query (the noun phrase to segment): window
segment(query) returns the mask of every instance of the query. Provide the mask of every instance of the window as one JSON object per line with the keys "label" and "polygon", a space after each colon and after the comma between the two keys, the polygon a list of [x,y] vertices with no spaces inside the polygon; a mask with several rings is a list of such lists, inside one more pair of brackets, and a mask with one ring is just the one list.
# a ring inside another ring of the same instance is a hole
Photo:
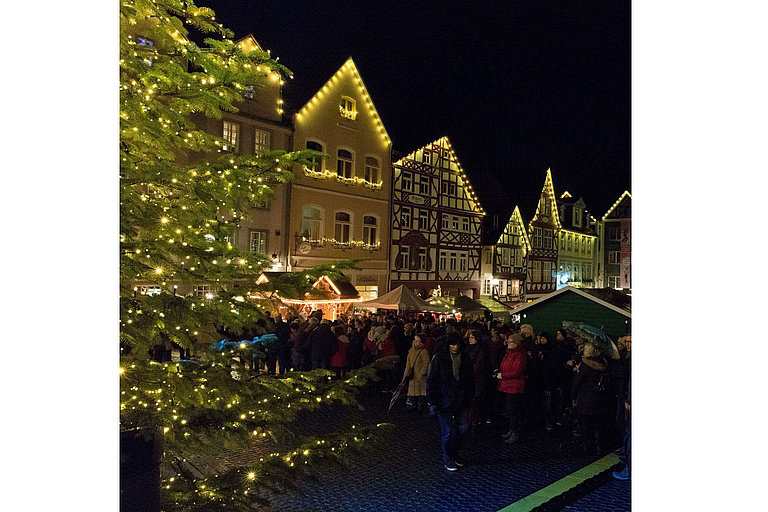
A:
{"label": "window", "polygon": [[587,239],[587,254],[590,255],[591,255],[592,251],[593,240],[591,239]]}
{"label": "window", "polygon": [[360,295],[360,300],[363,301],[370,300],[374,299],[378,297],[378,286],[373,286],[355,285],[355,289],[356,288]]}
{"label": "window", "polygon": [[[306,141],[306,147],[307,149],[316,151],[320,152],[324,152],[323,145],[317,142],[313,141]],[[313,162],[311,168],[312,171],[316,172],[320,172],[322,169],[322,157],[313,158]]]}
{"label": "window", "polygon": [[551,229],[545,229],[543,230],[544,238],[544,248],[548,249],[552,249],[553,247],[553,242],[552,238],[553,232]]}
{"label": "window", "polygon": [[571,233],[568,233],[567,236],[568,247],[568,251],[571,251],[572,249],[572,242],[573,242]]}
{"label": "window", "polygon": [[463,252],[459,254],[459,270],[462,271],[466,271],[467,269],[467,253]]}
{"label": "window", "polygon": [[572,280],[576,282],[580,281],[580,267],[579,263],[574,263],[573,270],[573,275]]}
{"label": "window", "polygon": [[538,227],[534,227],[534,241],[533,246],[537,248],[541,248],[542,246],[542,228]]}
{"label": "window", "polygon": [[421,230],[428,230],[429,226],[429,212],[421,208],[418,213],[418,222],[419,220],[418,228]]}
{"label": "window", "polygon": [[376,217],[370,216],[363,216],[363,243],[372,246],[376,245],[377,241],[377,221]]}
{"label": "window", "polygon": [[427,151],[424,151],[422,157],[422,162],[426,164],[431,164],[431,153]]}
{"label": "window", "polygon": [[340,100],[340,104],[339,109],[341,116],[348,119],[355,120],[357,115],[356,106],[355,100],[351,98],[346,96],[342,96]]}
{"label": "window", "polygon": [[584,263],[583,268],[583,273],[582,278],[585,282],[592,279],[592,267],[591,263]]}
{"label": "window", "polygon": [[411,228],[411,207],[401,207],[401,227],[407,228]]}
{"label": "window", "polygon": [[352,178],[352,169],[353,165],[352,154],[350,151],[339,149],[337,153],[337,176],[345,178]]}
{"label": "window", "polygon": [[457,269],[458,257],[458,253],[456,252],[450,252],[449,255],[449,270],[454,271]]}
{"label": "window", "polygon": [[377,158],[371,157],[365,157],[365,180],[373,184],[377,184],[379,181],[379,162]]}
{"label": "window", "polygon": [[456,195],[456,183],[452,182],[450,182],[448,188],[448,194],[451,195]]}
{"label": "window", "polygon": [[505,266],[509,266],[510,262],[511,252],[509,247],[502,247],[502,265]]}
{"label": "window", "polygon": [[193,295],[197,297],[202,297],[210,299],[213,298],[213,293],[212,293],[210,285],[197,285],[193,287]]}
{"label": "window", "polygon": [[609,276],[608,279],[609,287],[616,288],[620,288],[620,276]]}
{"label": "window", "polygon": [[265,150],[270,150],[270,132],[262,130],[256,129],[255,132],[255,136],[254,153],[258,155],[260,153]]}
{"label": "window", "polygon": [[462,217],[462,231],[467,232],[471,231],[470,230],[470,226],[469,219],[468,217]]}
{"label": "window", "polygon": [[161,288],[158,286],[152,285],[148,285],[146,286],[140,286],[138,291],[142,295],[149,295],[147,296],[157,295],[161,293]]}
{"label": "window", "polygon": [[532,264],[532,281],[535,282],[540,282],[542,281],[541,270],[541,262],[539,261],[533,261]]}
{"label": "window", "polygon": [[441,251],[440,254],[439,269],[444,272],[447,268],[447,254],[445,251]]}
{"label": "window", "polygon": [[236,245],[237,233],[237,229],[233,228],[223,230],[223,241],[224,241],[234,246]]}
{"label": "window", "polygon": [[609,251],[608,254],[608,263],[613,264],[619,264],[620,262],[620,252],[618,251]]}
{"label": "window", "polygon": [[484,264],[491,264],[492,262],[492,250],[489,248],[487,248],[483,250],[484,258]]}
{"label": "window", "polygon": [[485,279],[483,283],[483,295],[491,295],[491,279]]}
{"label": "window", "polygon": [[419,193],[425,195],[430,195],[430,177],[423,175],[419,175]]}
{"label": "window", "polygon": [[580,208],[575,208],[574,206],[573,213],[573,225],[577,227],[581,227],[582,225],[582,212]]}
{"label": "window", "polygon": [[249,245],[250,251],[255,252],[261,254],[267,254],[267,236],[268,232],[265,230],[251,230],[250,233],[250,240]]}
{"label": "window", "polygon": [[609,230],[609,240],[614,241],[618,241],[621,239],[620,236],[620,228],[618,227],[610,227]]}
{"label": "window", "polygon": [[236,152],[239,151],[239,140],[240,126],[236,123],[224,120],[223,125],[222,137],[228,142],[221,148],[225,151],[232,151]]}
{"label": "window", "polygon": [[550,202],[548,197],[544,196],[543,196],[541,200],[542,204],[542,212],[545,216],[550,214]]}
{"label": "window", "polygon": [[320,231],[322,217],[319,209],[304,205],[302,213],[302,236],[309,240],[319,240],[321,236]]}
{"label": "window", "polygon": [[449,219],[448,215],[444,214],[443,213],[441,220],[441,224],[443,229],[448,229],[449,227]]}
{"label": "window", "polygon": [[410,269],[410,246],[400,246],[401,264],[401,268],[406,269]]}
{"label": "window", "polygon": [[407,191],[411,191],[412,189],[412,176],[410,172],[403,172],[402,175],[401,179],[402,185],[402,190]]}
{"label": "window", "polygon": [[452,216],[451,221],[452,219],[452,221],[451,225],[453,230],[457,230],[458,232],[459,226],[459,218],[456,216]]}
{"label": "window", "polygon": [[566,245],[565,244],[565,240],[566,236],[564,232],[561,232],[560,235],[560,248],[561,250],[565,250]]}
{"label": "window", "polygon": [[418,247],[419,263],[419,268],[421,269],[428,270],[427,255],[427,250],[429,250],[425,247],[420,247],[419,249]]}
{"label": "window", "polygon": [[522,266],[522,251],[523,250],[519,249],[514,252],[515,261],[515,266],[520,267]]}
{"label": "window", "polygon": [[336,243],[348,244],[350,240],[350,214],[343,212],[336,212],[335,217],[335,237]]}
{"label": "window", "polygon": [[583,235],[581,235],[581,252],[582,254],[586,254],[586,237]]}

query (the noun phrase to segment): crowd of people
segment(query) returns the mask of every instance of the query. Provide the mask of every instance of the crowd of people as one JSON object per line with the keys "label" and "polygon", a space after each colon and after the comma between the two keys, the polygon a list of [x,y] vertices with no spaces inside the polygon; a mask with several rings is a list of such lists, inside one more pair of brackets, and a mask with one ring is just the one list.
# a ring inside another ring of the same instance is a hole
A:
{"label": "crowd of people", "polygon": [[266,371],[271,374],[294,370],[330,369],[339,376],[384,357],[398,356],[393,370],[382,370],[380,390],[390,394],[402,380],[408,379],[406,407],[411,412],[437,418],[440,424],[443,462],[447,470],[454,471],[464,464],[456,458],[468,433],[482,426],[503,422],[506,431],[499,442],[513,445],[523,438],[556,430],[573,442],[574,449],[603,455],[624,441],[620,453],[625,468],[613,475],[617,478],[629,479],[629,459],[631,336],[617,339],[618,354],[605,354],[594,344],[565,330],[551,332],[537,331],[529,324],[504,323],[490,319],[439,319],[428,313],[373,313],[365,310],[361,315],[331,321],[322,318],[322,312],[314,311],[306,318],[268,319],[266,326],[278,339],[267,348]]}

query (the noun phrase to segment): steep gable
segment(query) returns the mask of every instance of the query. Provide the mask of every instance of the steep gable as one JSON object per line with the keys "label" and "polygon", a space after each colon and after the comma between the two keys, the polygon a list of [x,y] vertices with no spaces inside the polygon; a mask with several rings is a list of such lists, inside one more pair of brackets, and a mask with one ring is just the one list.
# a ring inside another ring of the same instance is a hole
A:
{"label": "steep gable", "polygon": [[510,236],[514,234],[519,234],[525,246],[527,251],[531,251],[531,245],[526,228],[519,210],[518,206],[516,206],[503,232],[499,237],[497,243],[502,243],[502,238],[506,235]]}
{"label": "steep gable", "polygon": [[556,229],[560,229],[561,225],[557,209],[557,202],[555,194],[551,172],[548,168],[544,185],[537,205],[536,212],[531,222],[536,222],[544,224],[552,224]]}
{"label": "steep gable", "polygon": [[467,208],[462,208],[485,216],[484,211],[474,190],[447,136],[443,136],[439,139],[420,148],[403,157],[394,163],[395,166],[402,165],[407,160],[435,167],[456,177],[457,194],[467,200]]}
{"label": "steep gable", "polygon": [[[384,145],[390,145],[391,141],[381,119],[365,86],[352,57],[350,57],[336,72],[304,105],[296,114],[297,123],[313,116],[319,111],[332,110],[338,119],[337,125],[354,130],[359,130],[364,126],[378,133]],[[342,98],[347,98],[353,102],[346,105],[342,105]]]}
{"label": "steep gable", "polygon": [[[609,209],[603,217],[603,220],[610,218],[625,218],[631,216],[631,194],[625,190],[613,205]],[[617,214],[621,213],[621,215]]]}

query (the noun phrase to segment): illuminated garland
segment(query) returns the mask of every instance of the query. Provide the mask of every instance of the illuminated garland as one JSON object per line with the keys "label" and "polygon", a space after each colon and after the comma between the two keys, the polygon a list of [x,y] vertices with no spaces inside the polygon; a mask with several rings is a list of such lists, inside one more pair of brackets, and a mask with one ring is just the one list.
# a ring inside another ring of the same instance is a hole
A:
{"label": "illuminated garland", "polygon": [[353,120],[355,120],[357,116],[357,112],[353,110],[349,110],[340,105],[339,107],[340,113],[341,116],[348,119]]}
{"label": "illuminated garland", "polygon": [[372,245],[360,240],[351,240],[348,242],[340,242],[333,238],[310,239],[302,238],[302,242],[307,242],[314,247],[322,247],[328,244],[332,244],[338,248],[355,248],[372,251],[376,251],[380,249],[381,244],[378,242]]}
{"label": "illuminated garland", "polygon": [[379,190],[383,187],[383,182],[373,183],[358,177],[352,177],[348,178],[338,175],[337,172],[328,170],[320,171],[315,171],[304,166],[305,175],[318,179],[334,179],[339,182],[348,185],[360,185],[375,190]]}
{"label": "illuminated garland", "polygon": [[611,207],[602,218],[604,221],[620,203],[623,199],[625,197],[629,197],[631,200],[631,195],[628,190],[627,192],[626,189],[621,195],[619,198]]}

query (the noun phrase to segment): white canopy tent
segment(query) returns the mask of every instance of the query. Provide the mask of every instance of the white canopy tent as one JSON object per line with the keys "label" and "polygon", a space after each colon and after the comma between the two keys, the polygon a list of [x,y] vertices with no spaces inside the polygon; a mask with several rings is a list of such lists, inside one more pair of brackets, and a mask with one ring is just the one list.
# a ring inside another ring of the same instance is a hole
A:
{"label": "white canopy tent", "polygon": [[451,309],[439,304],[431,304],[425,301],[404,285],[401,285],[389,292],[374,299],[356,304],[357,307],[388,309],[403,311],[432,312],[435,313],[451,313]]}

